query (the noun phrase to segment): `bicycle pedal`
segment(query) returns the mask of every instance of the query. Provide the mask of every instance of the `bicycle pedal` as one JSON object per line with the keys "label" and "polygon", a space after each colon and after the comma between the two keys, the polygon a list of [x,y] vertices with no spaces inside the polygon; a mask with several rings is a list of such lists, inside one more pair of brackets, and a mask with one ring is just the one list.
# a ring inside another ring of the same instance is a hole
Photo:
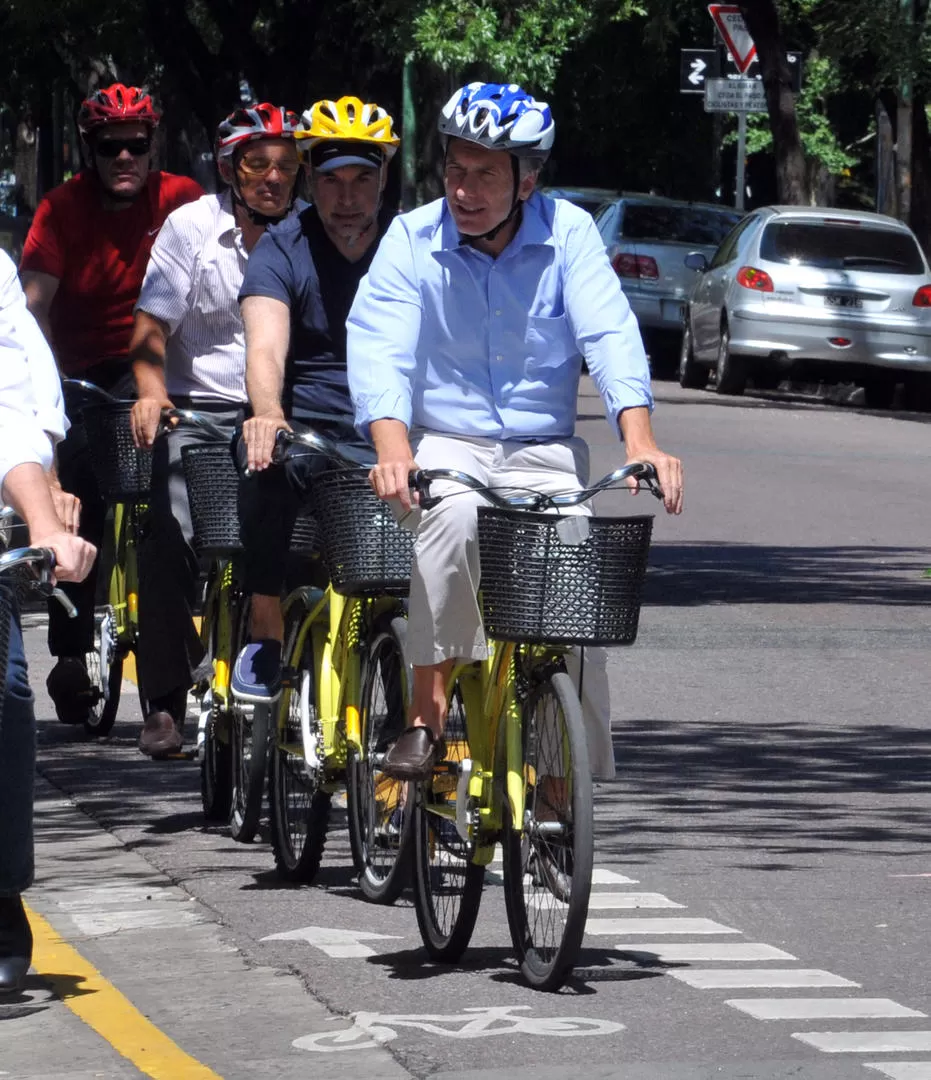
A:
{"label": "bicycle pedal", "polygon": [[188,750],[183,750],[173,753],[169,753],[162,756],[162,760],[192,761],[197,755],[196,747]]}

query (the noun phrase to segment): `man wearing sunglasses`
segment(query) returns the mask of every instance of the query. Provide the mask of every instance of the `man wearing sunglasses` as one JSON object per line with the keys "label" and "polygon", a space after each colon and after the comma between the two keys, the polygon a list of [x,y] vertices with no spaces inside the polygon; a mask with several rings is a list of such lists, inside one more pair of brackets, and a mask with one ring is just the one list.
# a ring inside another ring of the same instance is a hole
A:
{"label": "man wearing sunglasses", "polygon": [[192,618],[199,572],[181,456],[182,446],[216,439],[186,427],[155,440],[162,408],[192,409],[206,414],[231,437],[247,402],[245,383],[245,340],[238,299],[250,254],[268,225],[285,218],[292,207],[301,166],[294,137],[300,120],[295,113],[267,102],[238,109],[219,124],[214,145],[218,169],[229,190],[201,197],[170,214],[154,243],[136,310],[130,352],[139,393],[131,418],[136,445],[154,448],[151,529],[141,562],[139,675],[152,706],[139,739],[139,749],[155,759],[177,752],[182,746],[186,698],[204,654]]}
{"label": "man wearing sunglasses", "polygon": [[[28,305],[51,345],[62,376],[86,379],[125,397],[133,387],[128,355],[134,308],[154,238],[171,210],[204,194],[198,183],[188,178],[151,169],[153,136],[160,118],[149,95],[137,88],[116,83],[93,94],[82,103],[77,118],[88,168],[43,197],[27,236],[20,268]],[[49,605],[49,649],[58,659],[46,683],[61,722],[81,724],[88,715],[87,691],[91,688],[83,660],[93,642],[93,615],[97,565],[82,584],[65,588],[80,613],[71,621],[57,602]],[[107,510],[90,467],[84,428],[73,408],[71,432],[57,450],[57,475],[62,488],[81,500],[80,535],[99,548]]]}

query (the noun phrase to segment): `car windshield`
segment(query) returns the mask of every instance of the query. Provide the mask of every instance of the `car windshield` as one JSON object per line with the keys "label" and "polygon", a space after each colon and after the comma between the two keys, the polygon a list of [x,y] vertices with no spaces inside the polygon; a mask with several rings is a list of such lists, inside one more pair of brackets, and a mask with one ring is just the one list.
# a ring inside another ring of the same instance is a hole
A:
{"label": "car windshield", "polygon": [[916,275],[924,274],[924,265],[918,245],[912,236],[902,231],[872,227],[856,223],[847,224],[812,222],[773,222],[766,226],[761,239],[760,255],[764,260],[803,266],[831,269],[870,269],[883,272]]}
{"label": "car windshield", "polygon": [[623,236],[630,240],[664,241],[706,246],[717,246],[732,228],[742,217],[741,213],[697,207],[640,204],[632,203],[625,208],[622,229]]}

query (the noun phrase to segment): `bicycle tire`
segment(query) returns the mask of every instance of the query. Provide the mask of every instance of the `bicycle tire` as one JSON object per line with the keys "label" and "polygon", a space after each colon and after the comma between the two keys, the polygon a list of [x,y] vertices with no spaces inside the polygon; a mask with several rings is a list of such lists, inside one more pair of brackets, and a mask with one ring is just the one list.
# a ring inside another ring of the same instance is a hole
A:
{"label": "bicycle tire", "polygon": [[409,688],[405,655],[406,619],[396,617],[379,621],[368,641],[363,671],[360,711],[362,755],[351,751],[347,765],[347,805],[350,845],[361,891],[369,901],[387,905],[396,901],[408,883],[412,853],[413,809],[406,804],[410,786],[384,776],[377,765],[390,744],[405,728]]}
{"label": "bicycle tire", "polygon": [[218,726],[221,720],[215,709],[207,721],[204,740],[203,757],[200,766],[200,781],[202,806],[205,820],[209,822],[223,822],[228,820],[230,814],[232,799],[232,753],[228,728],[223,739],[218,732]]}
{"label": "bicycle tire", "polygon": [[[231,784],[231,801],[229,817],[229,827],[232,838],[239,843],[252,843],[259,831],[267,768],[269,733],[274,705],[248,705],[232,699],[230,710]],[[247,602],[242,605],[234,645],[235,656],[247,640],[251,605]]]}
{"label": "bicycle tire", "polygon": [[[87,734],[98,737],[106,737],[114,726],[120,703],[124,656],[116,640],[116,630],[111,609],[107,609],[95,620],[94,641],[93,648],[85,654],[85,664],[95,699],[84,722],[84,727]],[[105,632],[110,640],[107,646],[102,640]],[[107,670],[102,672],[101,656],[105,656],[104,665]],[[107,681],[106,694],[104,690],[104,676]]]}
{"label": "bicycle tire", "polygon": [[[472,861],[475,846],[460,837],[453,822],[432,812],[431,805],[440,801],[447,810],[455,807],[455,798],[449,799],[449,774],[438,791],[436,773],[431,780],[418,784],[413,815],[414,904],[422,941],[432,959],[448,963],[456,962],[468,946],[476,923],[484,885],[485,867]],[[468,755],[464,711],[458,685],[453,685],[444,733],[448,750],[458,745],[462,756]]]}
{"label": "bicycle tire", "polygon": [[[505,900],[509,929],[523,976],[531,987],[542,991],[557,991],[565,982],[577,960],[585,930],[591,886],[593,855],[593,805],[592,782],[581,706],[572,681],[565,671],[554,671],[531,688],[522,711],[525,788],[524,831],[515,829],[506,803],[503,860]],[[540,784],[541,777],[550,781],[550,785]],[[565,791],[567,779],[572,791]]]}
{"label": "bicycle tire", "polygon": [[294,657],[288,666],[294,670],[296,685],[284,688],[279,704],[278,721],[269,770],[269,798],[271,839],[277,874],[285,881],[304,884],[312,882],[320,867],[326,840],[332,794],[321,789],[322,764],[310,775],[305,764],[301,716],[303,708],[311,709],[310,728],[316,724],[315,697],[313,691],[314,664],[312,635],[308,634],[301,657]]}

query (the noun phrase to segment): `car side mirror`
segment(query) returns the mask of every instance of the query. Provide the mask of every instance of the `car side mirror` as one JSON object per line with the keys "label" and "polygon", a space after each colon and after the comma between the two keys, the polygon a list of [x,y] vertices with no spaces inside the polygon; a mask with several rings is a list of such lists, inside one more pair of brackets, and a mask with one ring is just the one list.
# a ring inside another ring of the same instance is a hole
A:
{"label": "car side mirror", "polygon": [[685,257],[684,262],[687,267],[697,272],[703,272],[707,269],[709,264],[705,255],[700,252],[691,252]]}

